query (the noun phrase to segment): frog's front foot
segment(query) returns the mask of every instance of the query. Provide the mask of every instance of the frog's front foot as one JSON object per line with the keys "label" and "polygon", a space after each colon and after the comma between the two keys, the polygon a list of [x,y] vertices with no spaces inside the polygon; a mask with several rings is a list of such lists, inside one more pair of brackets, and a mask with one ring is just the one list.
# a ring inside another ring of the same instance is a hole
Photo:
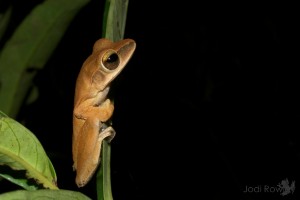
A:
{"label": "frog's front foot", "polygon": [[102,140],[107,139],[108,142],[112,142],[110,141],[115,137],[116,133],[114,129],[110,126],[109,127],[105,124],[103,123],[100,129],[99,135],[98,137],[98,141],[101,141],[102,143]]}

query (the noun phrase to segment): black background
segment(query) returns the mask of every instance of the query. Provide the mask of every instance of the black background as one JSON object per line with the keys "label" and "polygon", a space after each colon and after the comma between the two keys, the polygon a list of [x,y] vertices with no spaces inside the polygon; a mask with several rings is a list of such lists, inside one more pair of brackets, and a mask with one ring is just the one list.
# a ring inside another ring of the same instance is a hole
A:
{"label": "black background", "polygon": [[[297,137],[299,130],[299,90],[298,31],[299,21],[293,5],[271,4],[208,4],[189,1],[173,2],[129,1],[125,38],[133,38],[137,44],[136,52],[127,66],[113,83],[115,108],[112,125],[118,133],[112,143],[112,187],[114,199],[199,199],[209,197],[208,199],[294,199],[297,195],[297,182],[299,178],[299,141]],[[96,198],[94,178],[85,188],[78,189],[74,183],[75,175],[72,169],[71,143],[73,98],[76,78],[83,62],[90,53],[94,42],[101,37],[102,17],[104,2],[92,0],[76,17],[44,69],[38,72],[34,80],[39,89],[39,97],[36,102],[22,107],[18,120],[35,133],[43,145],[54,165],[58,178],[58,186],[63,189],[80,191],[94,199]],[[282,198],[279,193],[243,193],[246,187],[265,186],[275,186],[287,177],[290,182],[296,180],[296,191]],[[37,2],[33,1],[20,2],[12,1],[16,9],[13,14],[16,26]]]}

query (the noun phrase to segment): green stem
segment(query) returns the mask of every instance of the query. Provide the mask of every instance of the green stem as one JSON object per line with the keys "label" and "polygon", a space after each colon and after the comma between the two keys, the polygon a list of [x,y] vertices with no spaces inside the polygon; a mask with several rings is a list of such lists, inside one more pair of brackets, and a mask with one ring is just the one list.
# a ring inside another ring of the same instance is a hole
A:
{"label": "green stem", "polygon": [[110,166],[111,148],[110,144],[105,140],[104,140],[102,144],[102,149],[101,156],[102,160],[101,161],[100,170],[98,170],[97,177],[97,194],[98,200],[113,200],[111,188]]}

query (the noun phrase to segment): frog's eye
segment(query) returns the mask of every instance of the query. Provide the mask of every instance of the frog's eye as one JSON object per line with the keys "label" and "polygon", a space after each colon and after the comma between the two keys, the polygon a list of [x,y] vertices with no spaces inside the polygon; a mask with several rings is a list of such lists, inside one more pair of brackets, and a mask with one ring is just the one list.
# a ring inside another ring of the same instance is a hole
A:
{"label": "frog's eye", "polygon": [[106,70],[112,70],[116,69],[119,65],[120,61],[119,56],[115,51],[111,50],[110,50],[106,52],[102,59],[102,61],[103,65]]}

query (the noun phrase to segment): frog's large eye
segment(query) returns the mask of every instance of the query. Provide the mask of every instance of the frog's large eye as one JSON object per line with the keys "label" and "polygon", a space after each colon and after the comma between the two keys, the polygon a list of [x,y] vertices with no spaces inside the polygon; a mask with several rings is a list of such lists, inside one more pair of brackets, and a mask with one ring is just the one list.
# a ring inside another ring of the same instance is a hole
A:
{"label": "frog's large eye", "polygon": [[115,51],[111,50],[110,50],[106,52],[102,59],[103,66],[104,66],[106,70],[112,70],[116,69],[119,65],[120,61],[119,56]]}

